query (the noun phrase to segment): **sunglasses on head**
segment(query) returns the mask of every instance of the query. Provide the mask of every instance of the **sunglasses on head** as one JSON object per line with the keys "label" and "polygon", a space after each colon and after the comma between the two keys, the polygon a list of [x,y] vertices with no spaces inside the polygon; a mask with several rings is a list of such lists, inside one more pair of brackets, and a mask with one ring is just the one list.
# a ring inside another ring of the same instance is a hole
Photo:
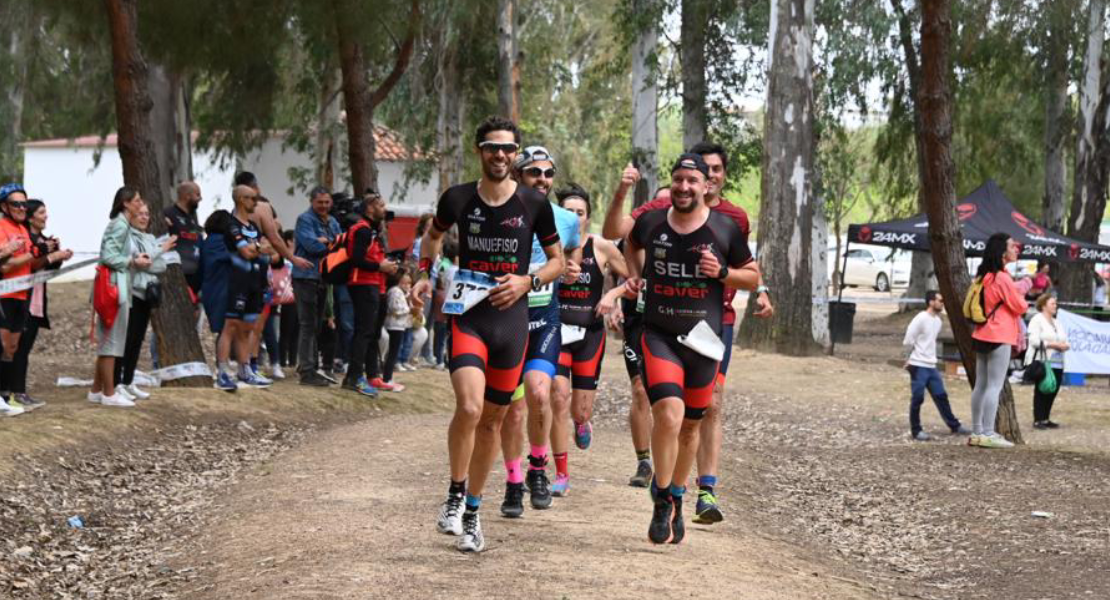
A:
{"label": "sunglasses on head", "polygon": [[514,142],[507,142],[485,141],[478,145],[480,149],[492,153],[502,152],[505,154],[512,154],[517,152],[520,146]]}
{"label": "sunglasses on head", "polygon": [[541,175],[549,179],[553,179],[556,173],[555,168],[542,169],[538,167],[530,167],[522,171],[526,174],[533,177],[540,177]]}

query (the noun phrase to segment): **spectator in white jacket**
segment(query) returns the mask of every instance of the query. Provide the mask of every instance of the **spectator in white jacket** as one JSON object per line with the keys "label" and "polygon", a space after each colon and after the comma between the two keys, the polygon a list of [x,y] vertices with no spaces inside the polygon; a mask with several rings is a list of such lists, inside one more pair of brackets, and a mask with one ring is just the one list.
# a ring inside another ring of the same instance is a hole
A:
{"label": "spectator in white jacket", "polygon": [[1045,367],[1053,370],[1058,385],[1056,390],[1050,393],[1041,392],[1038,386],[1034,386],[1033,408],[1034,412],[1034,429],[1054,429],[1060,425],[1050,420],[1051,411],[1059,389],[1059,384],[1063,379],[1064,354],[1069,348],[1067,331],[1063,324],[1056,318],[1058,308],[1057,299],[1049,294],[1042,294],[1036,302],[1038,312],[1031,320],[1028,327],[1029,341],[1025,362],[1027,366],[1033,362],[1035,356],[1039,355],[1043,345],[1045,360]]}
{"label": "spectator in white jacket", "polygon": [[936,342],[942,327],[941,315],[944,309],[943,298],[941,294],[933,289],[925,293],[926,309],[913,318],[907,330],[903,342],[908,357],[903,367],[911,374],[911,401],[909,415],[912,439],[919,441],[928,441],[932,437],[921,427],[920,412],[927,389],[936,407],[952,434],[969,434],[970,430],[964,427],[952,412],[942,377],[937,367]]}

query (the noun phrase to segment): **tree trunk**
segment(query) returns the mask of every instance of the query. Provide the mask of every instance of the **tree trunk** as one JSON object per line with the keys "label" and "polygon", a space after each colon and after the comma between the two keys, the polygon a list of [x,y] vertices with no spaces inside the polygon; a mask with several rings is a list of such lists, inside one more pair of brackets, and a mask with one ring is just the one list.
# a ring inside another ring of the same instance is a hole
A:
{"label": "tree trunk", "polygon": [[342,69],[327,68],[330,76],[324,79],[324,84],[320,91],[317,114],[314,148],[314,158],[316,182],[330,189],[335,189],[336,162],[338,158],[339,146],[340,108],[340,94],[343,89]]}
{"label": "tree trunk", "polygon": [[[142,55],[138,40],[137,0],[104,0],[111,37],[116,116],[118,124],[118,148],[123,166],[125,184],[137,188],[148,204],[153,215],[159,215],[170,200],[162,183],[151,124],[152,99],[149,91],[148,68]],[[164,277],[163,296],[160,307],[153,312],[152,321],[163,366],[167,366],[206,361],[196,328],[195,313],[179,265],[171,265]],[[194,376],[165,382],[170,385],[205,386],[212,380],[207,376]],[[157,235],[165,232],[165,223],[162,218],[151,218],[151,231]]]}
{"label": "tree trunk", "polygon": [[695,144],[706,140],[708,124],[707,113],[707,100],[708,92],[706,74],[706,32],[709,25],[710,6],[708,0],[682,0],[681,7],[680,56],[682,84],[683,134],[684,148],[690,148]]}
{"label": "tree trunk", "polygon": [[[966,263],[962,232],[956,210],[956,200],[954,184],[955,172],[951,154],[952,122],[951,94],[949,87],[949,41],[951,33],[950,0],[924,0],[921,29],[922,49],[922,82],[920,94],[916,99],[922,116],[923,134],[922,145],[925,169],[922,184],[929,223],[929,237],[938,280],[954,335],[960,350],[969,379],[973,384],[975,379],[975,359],[970,326],[962,316],[962,302],[970,281]],[[1001,395],[996,429],[1014,443],[1023,443],[1010,387],[1007,382]]]}
{"label": "tree trunk", "polygon": [[[813,316],[811,325],[813,340],[819,345],[825,348],[831,348],[829,309],[828,246],[829,231],[825,205],[826,197],[821,181],[821,169],[815,162],[814,173],[813,221],[812,232],[811,253]],[[820,142],[814,141],[814,149]]]}
{"label": "tree trunk", "polygon": [[160,65],[154,65],[150,68],[149,87],[153,105],[151,111],[151,123],[162,189],[167,199],[175,198],[175,185],[193,178],[191,155],[192,151],[191,126],[184,77]]}
{"label": "tree trunk", "polygon": [[520,123],[519,85],[520,71],[517,62],[519,47],[517,39],[517,8],[515,0],[499,0],[498,19],[498,109],[500,115],[516,123]]}
{"label": "tree trunk", "polygon": [[351,170],[354,196],[359,197],[368,188],[378,189],[378,171],[376,166],[373,116],[376,109],[388,96],[408,66],[413,52],[415,37],[421,22],[419,0],[412,0],[407,35],[399,46],[392,70],[376,89],[371,90],[367,77],[367,63],[363,47],[359,40],[361,34],[345,16],[353,10],[346,0],[333,0],[342,76],[342,84],[347,123],[349,165]]}
{"label": "tree trunk", "polygon": [[463,91],[457,44],[449,31],[444,35],[445,41],[438,57],[437,80],[439,99],[439,111],[437,117],[437,140],[439,187],[441,193],[451,186],[461,183],[463,171],[462,159],[465,149],[462,132],[463,120]]}
{"label": "tree trunk", "polygon": [[758,236],[759,262],[766,282],[776,299],[776,311],[771,319],[751,318],[756,303],[750,303],[740,329],[740,340],[747,346],[771,349],[787,355],[809,355],[820,349],[813,335],[814,313],[813,233],[815,203],[813,69],[814,0],[773,0],[771,6],[768,92],[764,128],[762,189]]}
{"label": "tree trunk", "polygon": [[[1084,65],[1084,77],[1081,85],[1073,195],[1068,222],[1067,235],[1082,240],[1096,242],[1105,204],[1105,186],[1099,175],[1097,150],[1102,134],[1100,123],[1105,124],[1105,117],[1099,113],[1100,91],[1103,86],[1100,63],[1103,52],[1105,17],[1105,0],[1090,0],[1087,48]],[[1065,264],[1061,270],[1061,297],[1066,301],[1090,302],[1092,295],[1092,279],[1089,266],[1080,264]]]}
{"label": "tree trunk", "polygon": [[[637,207],[647,202],[658,187],[658,91],[654,67],[656,58],[658,38],[658,22],[646,23],[639,33],[632,50],[633,118],[631,140],[633,161],[641,173],[641,178],[635,189],[633,205]],[[647,10],[651,0],[634,0],[633,14],[642,14]]]}
{"label": "tree trunk", "polygon": [[6,130],[3,135],[3,147],[0,147],[0,181],[22,181],[22,153],[19,145],[22,140],[23,109],[26,86],[28,64],[31,58],[31,45],[33,41],[33,34],[37,28],[37,24],[28,23],[29,19],[24,18],[28,9],[15,3],[9,7],[8,16],[13,20],[8,25],[9,39],[7,45],[9,49],[10,78],[6,77],[5,93],[9,112],[5,124]]}
{"label": "tree trunk", "polygon": [[1042,204],[1042,222],[1047,229],[1058,232],[1064,230],[1066,173],[1065,156],[1065,146],[1068,130],[1068,54],[1070,46],[1068,38],[1068,21],[1072,15],[1066,13],[1066,3],[1054,2],[1048,8],[1048,33],[1046,62],[1044,66],[1046,104],[1044,133],[1045,155],[1045,186]]}

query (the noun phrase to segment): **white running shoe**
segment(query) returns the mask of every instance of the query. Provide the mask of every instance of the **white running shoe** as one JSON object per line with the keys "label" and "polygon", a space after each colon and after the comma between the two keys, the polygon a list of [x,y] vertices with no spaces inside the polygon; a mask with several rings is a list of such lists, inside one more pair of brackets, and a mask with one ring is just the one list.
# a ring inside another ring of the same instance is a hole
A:
{"label": "white running shoe", "polygon": [[995,433],[988,436],[980,436],[979,442],[978,446],[985,448],[996,448],[1001,449],[1014,447],[1013,443],[1007,440],[999,434]]}
{"label": "white running shoe", "polygon": [[103,396],[100,403],[104,406],[115,407],[134,407],[135,403],[121,394],[118,393],[110,396]]}
{"label": "white running shoe", "polygon": [[463,531],[463,535],[457,540],[456,545],[457,549],[462,552],[472,552],[477,553],[482,552],[485,548],[484,536],[481,529],[480,518],[478,512],[467,512],[462,516]]}
{"label": "white running shoe", "polygon": [[17,416],[25,412],[23,408],[11,406],[2,398],[0,398],[0,418],[5,417],[12,417]]}
{"label": "white running shoe", "polygon": [[132,384],[126,387],[126,391],[132,396],[136,399],[144,400],[150,398],[150,393],[140,389],[136,384]]}
{"label": "white running shoe", "polygon": [[135,400],[135,396],[132,395],[123,384],[118,384],[115,389],[116,396],[120,396],[128,400],[133,402]]}
{"label": "white running shoe", "polygon": [[270,378],[274,380],[282,380],[286,377],[280,365],[274,365],[271,371]]}
{"label": "white running shoe", "polygon": [[463,529],[462,514],[464,509],[463,504],[464,499],[462,494],[450,494],[442,505],[437,521],[437,530],[441,533],[459,536],[464,533]]}
{"label": "white running shoe", "polygon": [[102,402],[103,397],[103,393],[93,392],[89,391],[86,397],[90,403],[98,404]]}

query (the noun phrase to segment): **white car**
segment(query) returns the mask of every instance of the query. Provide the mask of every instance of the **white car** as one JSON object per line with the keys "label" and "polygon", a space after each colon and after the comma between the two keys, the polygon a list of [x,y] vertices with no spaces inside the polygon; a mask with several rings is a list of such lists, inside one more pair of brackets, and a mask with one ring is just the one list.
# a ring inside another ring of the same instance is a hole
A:
{"label": "white car", "polygon": [[[852,245],[840,258],[837,267],[845,269],[844,276],[846,286],[873,287],[876,291],[887,292],[893,287],[903,288],[908,286],[911,268],[909,252],[880,247]],[[832,278],[833,268],[830,262],[830,279]],[[835,255],[835,249],[828,254]]]}

